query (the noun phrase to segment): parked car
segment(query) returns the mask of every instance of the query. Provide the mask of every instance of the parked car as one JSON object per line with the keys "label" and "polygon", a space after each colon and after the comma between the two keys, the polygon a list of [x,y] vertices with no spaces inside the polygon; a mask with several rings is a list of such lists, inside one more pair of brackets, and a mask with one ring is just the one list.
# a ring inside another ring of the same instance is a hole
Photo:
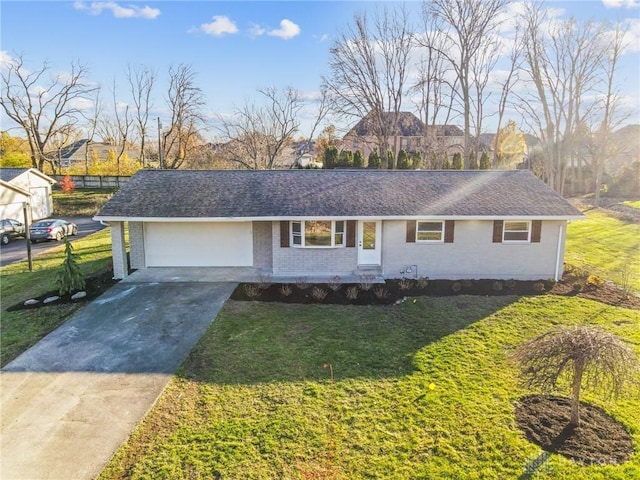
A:
{"label": "parked car", "polygon": [[39,221],[33,224],[30,229],[30,236],[32,244],[41,241],[53,240],[60,241],[64,237],[77,234],[77,225],[62,219],[49,219]]}
{"label": "parked car", "polygon": [[12,240],[18,237],[25,237],[25,228],[24,224],[16,220],[12,219],[2,219],[0,222],[0,243],[4,245],[8,244]]}

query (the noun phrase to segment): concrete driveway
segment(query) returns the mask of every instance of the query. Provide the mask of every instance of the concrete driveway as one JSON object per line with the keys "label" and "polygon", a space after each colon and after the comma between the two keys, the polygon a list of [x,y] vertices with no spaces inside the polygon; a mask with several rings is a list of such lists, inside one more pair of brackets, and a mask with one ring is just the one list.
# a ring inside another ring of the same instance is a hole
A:
{"label": "concrete driveway", "polygon": [[207,329],[236,286],[231,283],[120,283],[88,305],[63,325],[6,366],[0,372],[0,402],[1,426],[0,479],[92,479],[99,475],[108,461],[152,406],[176,370]]}

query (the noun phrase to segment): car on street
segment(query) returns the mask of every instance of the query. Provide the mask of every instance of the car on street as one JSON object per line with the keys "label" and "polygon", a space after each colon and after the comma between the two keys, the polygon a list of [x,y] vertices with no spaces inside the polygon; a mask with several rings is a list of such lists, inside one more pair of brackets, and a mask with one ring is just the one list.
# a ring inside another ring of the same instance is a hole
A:
{"label": "car on street", "polygon": [[25,228],[24,224],[16,220],[12,219],[2,219],[0,222],[0,245],[6,245],[12,240],[16,238],[25,236]]}
{"label": "car on street", "polygon": [[49,219],[39,221],[33,224],[30,229],[30,236],[32,244],[41,241],[54,240],[59,241],[68,236],[76,235],[78,230],[76,224],[60,219]]}

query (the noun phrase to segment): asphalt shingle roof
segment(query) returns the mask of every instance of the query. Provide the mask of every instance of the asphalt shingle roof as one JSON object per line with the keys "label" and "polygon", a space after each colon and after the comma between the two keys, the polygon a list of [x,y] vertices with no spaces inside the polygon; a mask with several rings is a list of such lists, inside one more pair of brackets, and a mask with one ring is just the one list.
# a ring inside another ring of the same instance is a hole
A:
{"label": "asphalt shingle roof", "polygon": [[399,171],[343,170],[231,171],[140,170],[103,207],[96,216],[104,218],[195,218],[352,217],[467,216],[497,216],[577,217],[582,214],[548,186],[528,171]]}
{"label": "asphalt shingle roof", "polygon": [[26,168],[14,168],[4,167],[0,169],[0,180],[4,181],[9,182],[21,174],[30,169]]}

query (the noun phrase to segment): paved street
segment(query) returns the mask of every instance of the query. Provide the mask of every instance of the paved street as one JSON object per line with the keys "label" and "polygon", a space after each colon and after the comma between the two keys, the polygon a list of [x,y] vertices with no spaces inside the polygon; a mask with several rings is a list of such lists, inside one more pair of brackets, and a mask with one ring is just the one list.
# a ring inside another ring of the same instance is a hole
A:
{"label": "paved street", "polygon": [[[12,241],[7,245],[0,248],[0,266],[4,266],[16,262],[27,260],[27,252],[26,241],[21,238]],[[100,223],[92,220],[91,217],[56,217],[75,223],[78,227],[78,235],[74,237],[69,237],[72,241],[89,235],[105,227]],[[47,250],[60,244],[54,240],[47,242],[43,242],[31,245],[34,257]]]}

